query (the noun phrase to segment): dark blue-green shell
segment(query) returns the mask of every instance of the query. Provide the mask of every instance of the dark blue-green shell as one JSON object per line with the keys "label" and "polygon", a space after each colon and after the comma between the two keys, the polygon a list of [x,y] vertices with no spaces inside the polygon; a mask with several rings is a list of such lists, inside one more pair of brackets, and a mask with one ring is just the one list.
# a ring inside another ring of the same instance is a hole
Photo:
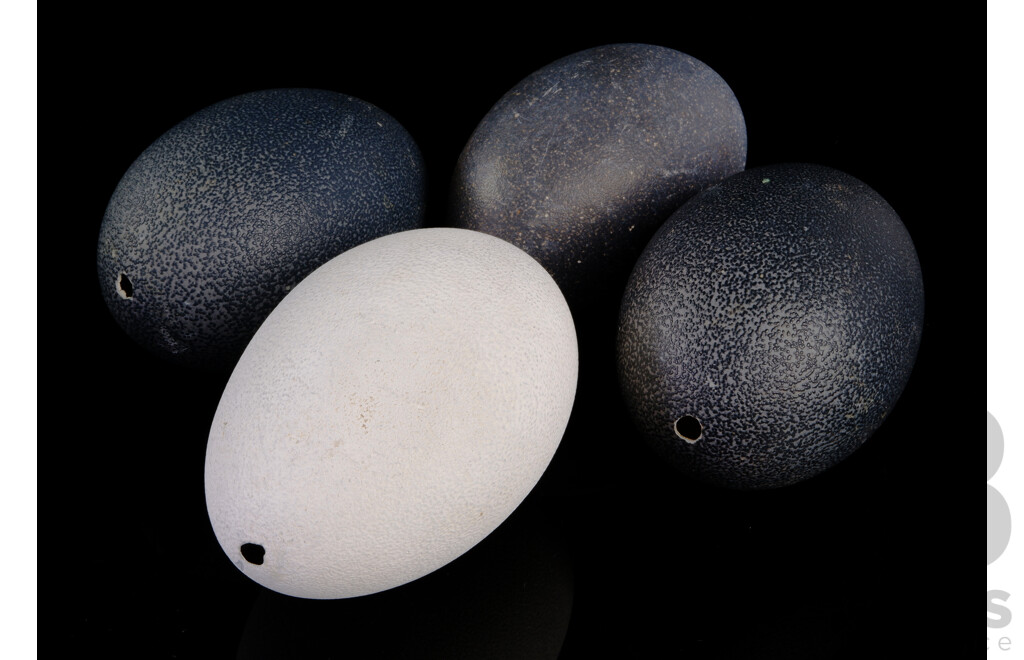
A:
{"label": "dark blue-green shell", "polygon": [[921,270],[911,238],[896,212],[870,187],[843,172],[817,165],[787,164],[747,170],[698,195],[667,220],[647,246],[632,272],[621,307],[618,341],[618,365],[622,391],[636,425],[659,454],[686,473],[710,483],[739,488],[773,488],[808,479],[849,456],[881,425],[908,382],[922,333],[924,302]]}
{"label": "dark blue-green shell", "polygon": [[453,179],[449,211],[451,224],[492,234],[517,245],[541,262],[572,301],[602,294],[621,270],[621,282],[656,228],[689,197],[745,167],[747,148],[746,129],[739,103],[725,81],[705,63],[676,50],[647,44],[614,44],[584,50],[555,61],[528,76],[504,95],[479,123],[460,156]]}
{"label": "dark blue-green shell", "polygon": [[172,128],[143,152],[124,175],[106,208],[98,240],[97,267],[101,291],[116,321],[137,342],[163,357],[186,365],[219,368],[231,366],[264,319],[285,294],[315,268],[349,248],[382,235],[423,226],[425,183],[422,155],[410,134],[392,117],[366,101],[330,91],[307,89],[275,89],[237,96],[203,109]]}

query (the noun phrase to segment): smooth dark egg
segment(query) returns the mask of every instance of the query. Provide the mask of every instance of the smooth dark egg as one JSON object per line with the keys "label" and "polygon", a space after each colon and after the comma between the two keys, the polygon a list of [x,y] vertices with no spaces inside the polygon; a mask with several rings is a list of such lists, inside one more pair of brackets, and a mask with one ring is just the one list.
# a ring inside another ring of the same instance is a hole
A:
{"label": "smooth dark egg", "polygon": [[103,218],[97,247],[97,269],[102,294],[117,323],[135,340],[162,357],[188,366],[229,368],[275,305],[312,270],[349,248],[384,235],[423,226],[425,186],[423,159],[411,135],[387,113],[360,99],[330,91],[309,89],[274,89],[237,96],[205,108],[176,125],[145,150],[128,169],[115,190]]}
{"label": "smooth dark egg", "polygon": [[689,475],[709,483],[745,489],[779,487],[808,479],[851,455],[881,425],[903,391],[915,362],[922,330],[924,304],[922,274],[912,240],[897,214],[879,194],[852,176],[825,166],[786,164],[747,170],[696,196],[662,225],[635,265],[622,302],[618,335],[618,365],[622,392],[637,427],[661,456]]}
{"label": "smooth dark egg", "polygon": [[514,243],[542,263],[572,302],[605,293],[607,284],[625,280],[634,261],[659,224],[692,195],[744,168],[747,146],[745,123],[737,100],[726,82],[705,63],[676,50],[647,44],[616,44],[592,48],[564,57],[526,77],[502,97],[478,124],[456,164],[449,205],[451,224],[492,234]]}

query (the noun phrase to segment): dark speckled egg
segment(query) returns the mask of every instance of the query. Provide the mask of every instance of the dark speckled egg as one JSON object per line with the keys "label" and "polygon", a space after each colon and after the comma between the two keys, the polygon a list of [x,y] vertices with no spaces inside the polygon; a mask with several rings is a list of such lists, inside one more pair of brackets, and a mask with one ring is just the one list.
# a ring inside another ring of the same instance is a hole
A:
{"label": "dark speckled egg", "polygon": [[658,226],[690,196],[744,168],[747,145],[745,123],[737,100],[726,82],[704,63],[686,54],[664,47],[641,44],[613,44],[585,50],[560,59],[528,76],[505,94],[480,122],[460,156],[453,179],[449,210],[451,224],[496,235],[522,248],[545,266],[572,302],[589,299],[613,281],[624,282],[635,259]]}
{"label": "dark speckled egg", "polygon": [[423,225],[425,186],[423,159],[412,137],[391,116],[365,101],[330,91],[307,89],[275,89],[237,96],[203,109],[170,129],[140,155],[121,179],[105,211],[98,242],[97,267],[102,294],[115,319],[134,340],[163,357],[190,366],[225,368],[232,366],[260,324],[289,290],[315,268],[351,247],[390,233],[416,228]]}
{"label": "dark speckled egg", "polygon": [[659,454],[687,474],[709,483],[744,489],[780,487],[808,479],[851,455],[883,422],[908,382],[920,342],[924,303],[921,270],[911,238],[896,213],[878,193],[850,175],[821,165],[787,164],[747,170],[696,196],[669,218],[652,239],[635,266],[622,301],[618,335],[618,368],[623,395],[637,427]]}

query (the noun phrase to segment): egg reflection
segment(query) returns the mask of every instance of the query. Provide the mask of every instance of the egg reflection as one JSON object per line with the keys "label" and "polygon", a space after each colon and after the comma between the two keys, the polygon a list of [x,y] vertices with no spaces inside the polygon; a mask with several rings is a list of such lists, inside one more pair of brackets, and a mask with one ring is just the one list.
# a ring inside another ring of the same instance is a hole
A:
{"label": "egg reflection", "polygon": [[413,657],[427,659],[492,658],[557,659],[568,629],[573,599],[573,571],[563,536],[542,511],[526,503],[502,527],[463,557],[418,581],[388,591],[359,598],[322,601],[290,597],[263,589],[254,604],[241,638],[237,658],[332,657],[342,649],[346,657],[381,658]]}

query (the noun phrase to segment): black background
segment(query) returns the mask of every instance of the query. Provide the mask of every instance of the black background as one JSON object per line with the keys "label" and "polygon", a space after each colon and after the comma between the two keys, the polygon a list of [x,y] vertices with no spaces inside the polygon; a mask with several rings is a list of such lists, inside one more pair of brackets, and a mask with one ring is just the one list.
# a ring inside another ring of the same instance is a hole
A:
{"label": "black background", "polygon": [[[982,17],[896,18],[884,8],[862,5],[853,13],[786,14],[769,7],[694,11],[623,5],[606,19],[513,6],[438,16],[412,16],[395,7],[373,7],[358,15],[289,12],[215,24],[181,9],[161,20],[116,14],[68,16],[61,57],[42,56],[39,255],[40,349],[41,648],[66,644],[112,657],[463,657],[588,657],[812,658],[919,655],[942,650],[962,657],[968,648],[969,567],[980,569],[980,513],[968,515],[968,490],[980,512],[980,487],[964,486],[965,464],[973,459],[981,395],[984,206]],[[106,202],[135,156],[174,124],[207,105],[244,92],[277,87],[315,87],[347,93],[378,105],[405,126],[423,151],[429,179],[427,225],[443,225],[447,188],[456,159],[480,117],[521,78],[560,57],[591,46],[632,41],[673,47],[706,62],[730,84],[746,116],[749,167],[789,161],[816,162],[844,170],[872,186],[898,211],[915,242],[924,272],[926,315],[921,351],[909,385],[882,428],[850,459],[812,481],[777,491],[739,493],[693,484],[660,463],[634,434],[617,395],[610,341],[614,331],[597,316],[577,321],[584,363],[573,419],[548,473],[511,520],[462,559],[412,585],[358,600],[314,602],[276,596],[242,576],[221,552],[206,518],[202,476],[207,432],[228,374],[197,372],[163,362],[130,342],[105,309],[95,272],[95,245]],[[71,29],[80,20],[103,28]]]}

